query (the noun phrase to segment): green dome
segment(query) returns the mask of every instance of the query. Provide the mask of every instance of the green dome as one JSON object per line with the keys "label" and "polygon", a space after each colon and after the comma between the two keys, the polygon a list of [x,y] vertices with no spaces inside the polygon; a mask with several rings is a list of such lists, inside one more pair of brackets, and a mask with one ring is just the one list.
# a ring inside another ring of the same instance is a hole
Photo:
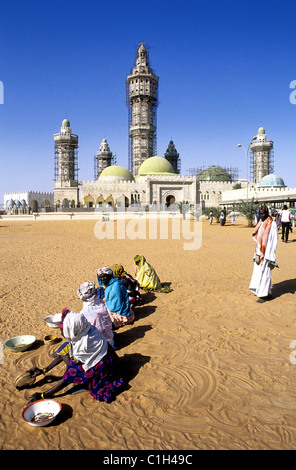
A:
{"label": "green dome", "polygon": [[167,159],[162,157],[155,156],[147,159],[143,162],[139,169],[138,175],[141,176],[148,175],[171,174],[175,174],[174,170],[171,164]]}
{"label": "green dome", "polygon": [[101,173],[99,177],[101,180],[101,178],[114,179],[126,179],[131,180],[133,179],[133,175],[131,174],[129,170],[121,166],[116,165],[112,165],[107,167],[101,172]]}
{"label": "green dome", "polygon": [[262,127],[261,126],[258,130],[258,135],[262,135],[266,134],[265,129]]}
{"label": "green dome", "polygon": [[71,127],[70,125],[70,121],[68,119],[64,119],[62,122],[62,128]]}
{"label": "green dome", "polygon": [[224,169],[218,166],[212,166],[208,168],[207,168],[199,173],[197,176],[198,181],[216,181],[214,182],[221,181],[225,182],[229,181],[232,181],[231,177],[228,172]]}

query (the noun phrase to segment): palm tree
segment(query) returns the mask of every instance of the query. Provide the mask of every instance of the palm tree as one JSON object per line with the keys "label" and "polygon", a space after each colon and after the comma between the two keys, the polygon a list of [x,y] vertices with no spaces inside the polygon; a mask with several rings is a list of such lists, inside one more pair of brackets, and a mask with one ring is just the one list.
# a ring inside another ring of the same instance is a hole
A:
{"label": "palm tree", "polygon": [[252,200],[247,202],[242,200],[238,206],[237,210],[241,215],[245,216],[248,222],[248,226],[252,226],[254,217],[258,208],[258,203],[254,203],[254,198],[252,198]]}
{"label": "palm tree", "polygon": [[212,212],[213,216],[216,220],[217,223],[219,223],[221,211],[220,208],[216,207],[207,207],[203,209],[203,214],[207,216],[209,216],[210,212]]}
{"label": "palm tree", "polygon": [[183,218],[184,219],[185,219],[186,213],[187,212],[189,211],[190,206],[188,202],[189,201],[184,201],[177,204],[177,205],[181,214],[182,214]]}

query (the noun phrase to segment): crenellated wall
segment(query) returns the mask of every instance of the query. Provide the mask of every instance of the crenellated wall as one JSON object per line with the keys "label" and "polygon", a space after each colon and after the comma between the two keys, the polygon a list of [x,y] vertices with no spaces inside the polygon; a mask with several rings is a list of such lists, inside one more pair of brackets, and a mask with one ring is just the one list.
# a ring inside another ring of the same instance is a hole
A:
{"label": "crenellated wall", "polygon": [[[255,201],[262,202],[275,202],[296,201],[296,188],[276,187],[260,187],[252,186],[248,188],[248,199],[250,200],[254,198]],[[244,202],[247,197],[247,192],[246,188],[242,189],[228,191],[224,191],[222,194],[221,203],[226,204],[238,203],[243,200]]]}

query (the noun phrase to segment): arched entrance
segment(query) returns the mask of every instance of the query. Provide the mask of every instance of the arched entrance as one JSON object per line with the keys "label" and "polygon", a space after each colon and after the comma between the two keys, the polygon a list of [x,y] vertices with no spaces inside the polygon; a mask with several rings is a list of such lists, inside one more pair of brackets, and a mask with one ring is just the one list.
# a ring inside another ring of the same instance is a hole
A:
{"label": "arched entrance", "polygon": [[125,196],[124,195],[122,196],[118,198],[117,197],[116,203],[117,207],[121,208],[125,208],[129,207],[129,199]]}
{"label": "arched entrance", "polygon": [[89,208],[93,208],[95,204],[95,201],[93,197],[89,195],[87,196],[85,196],[83,200],[84,206],[84,207]]}
{"label": "arched entrance", "polygon": [[32,212],[38,212],[38,201],[36,200],[32,200],[30,204],[30,205]]}
{"label": "arched entrance", "polygon": [[166,198],[166,206],[168,207],[174,204],[175,204],[176,200],[175,202],[175,197],[172,195],[168,195]]}
{"label": "arched entrance", "polygon": [[111,195],[107,197],[106,202],[107,207],[114,207],[114,200],[112,196]]}
{"label": "arched entrance", "polygon": [[69,201],[66,197],[62,202],[62,207],[65,208],[69,208]]}
{"label": "arched entrance", "polygon": [[104,197],[102,196],[98,196],[100,197],[97,197],[96,203],[96,207],[102,207],[104,203]]}

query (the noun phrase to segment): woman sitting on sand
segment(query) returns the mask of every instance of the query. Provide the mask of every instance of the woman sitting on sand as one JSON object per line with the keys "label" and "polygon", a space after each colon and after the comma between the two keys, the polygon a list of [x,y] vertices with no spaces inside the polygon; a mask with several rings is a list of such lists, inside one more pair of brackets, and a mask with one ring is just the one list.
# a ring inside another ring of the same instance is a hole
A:
{"label": "woman sitting on sand", "polygon": [[169,286],[162,285],[156,272],[152,266],[148,263],[143,255],[136,255],[134,259],[135,267],[135,275],[136,279],[139,283],[140,287],[147,292],[154,291],[159,292],[163,292],[167,293],[173,291]]}
{"label": "woman sitting on sand", "polygon": [[97,277],[99,284],[104,286],[105,290],[105,298],[104,300],[110,316],[113,323],[116,328],[120,327],[133,322],[135,317],[134,313],[130,306],[129,299],[126,287],[122,283],[118,278],[114,277],[113,272],[109,267],[103,267],[97,270]]}
{"label": "woman sitting on sand", "polygon": [[64,310],[64,317],[62,320],[62,334],[69,342],[70,348],[69,361],[62,379],[53,387],[47,391],[42,393],[36,393],[30,397],[30,402],[40,399],[50,398],[69,384],[82,385],[88,387],[89,392],[95,400],[110,402],[116,390],[123,385],[123,379],[116,377],[114,367],[117,357],[114,351],[100,332],[88,322],[83,314]]}
{"label": "woman sitting on sand", "polygon": [[77,292],[79,299],[83,301],[83,309],[79,312],[84,315],[91,325],[95,326],[103,335],[110,344],[114,347],[114,335],[112,329],[112,322],[110,316],[103,300],[104,294],[104,289],[100,289],[96,288],[94,282],[85,282],[78,287]]}
{"label": "woman sitting on sand", "polygon": [[120,280],[126,288],[128,293],[130,303],[133,308],[142,304],[142,299],[141,295],[139,291],[139,285],[138,281],[133,278],[130,274],[126,273],[124,267],[120,264],[116,264],[109,267],[113,270],[114,277],[119,278]]}

